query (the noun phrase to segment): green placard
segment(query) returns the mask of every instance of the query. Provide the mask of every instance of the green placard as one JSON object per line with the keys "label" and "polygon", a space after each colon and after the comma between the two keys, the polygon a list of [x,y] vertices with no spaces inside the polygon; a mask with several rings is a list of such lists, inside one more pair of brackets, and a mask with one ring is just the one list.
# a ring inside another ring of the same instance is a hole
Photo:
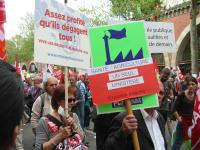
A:
{"label": "green placard", "polygon": [[[148,49],[146,36],[145,34],[144,23],[143,21],[139,21],[137,22],[132,22],[124,24],[120,24],[116,25],[99,27],[95,28],[91,28],[89,31],[90,37],[90,41],[92,53],[92,67],[96,67],[103,66],[110,64],[133,60],[134,59],[139,59],[151,57]],[[148,108],[153,107],[157,107],[158,105],[157,95],[156,94],[152,94],[142,97],[140,100],[140,104],[136,102],[133,106],[132,104],[132,109]],[[105,105],[101,105],[97,106],[98,113],[109,113],[122,111],[125,109],[123,106],[114,108],[112,104],[103,104]],[[98,90],[101,91],[101,89]],[[97,87],[98,89],[98,84]]]}
{"label": "green placard", "polygon": [[150,57],[150,54],[148,49],[147,42],[145,34],[144,23],[143,21],[138,22],[134,22],[123,24],[111,26],[107,26],[95,28],[91,28],[89,31],[90,35],[90,40],[92,55],[92,67],[97,67],[107,65],[105,63],[107,59],[105,44],[103,37],[106,35],[110,36],[109,30],[114,30],[119,31],[125,28],[126,30],[126,37],[119,39],[109,39],[109,49],[111,60],[114,60],[120,52],[122,52],[124,58],[127,54],[131,49],[134,57],[142,47],[144,59],[145,58]]}
{"label": "green placard", "polygon": [[[150,95],[144,96],[140,98],[139,103],[137,99],[136,103],[131,106],[132,110],[135,109],[133,110],[145,108],[158,107],[159,105],[157,98],[157,95],[156,94],[152,94]],[[110,104],[109,102],[109,104],[105,104],[97,106],[97,112],[98,114],[111,113],[123,111],[125,110],[125,107],[124,106],[114,107],[114,103]]]}

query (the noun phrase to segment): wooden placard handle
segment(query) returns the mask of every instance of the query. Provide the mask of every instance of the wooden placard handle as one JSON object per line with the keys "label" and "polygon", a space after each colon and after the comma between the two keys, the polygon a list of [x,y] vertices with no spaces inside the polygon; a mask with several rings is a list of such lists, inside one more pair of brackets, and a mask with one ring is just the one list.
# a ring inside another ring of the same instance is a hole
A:
{"label": "wooden placard handle", "polygon": [[[138,131],[134,130],[131,136],[132,136],[132,141],[134,148],[134,150],[140,150],[140,145],[139,145],[137,132]],[[128,113],[128,115],[134,115],[134,114],[131,108],[131,103],[130,99],[126,99],[128,100],[125,100],[125,103],[126,109]]]}
{"label": "wooden placard handle", "polygon": [[65,117],[68,117],[69,116],[68,107],[68,84],[69,86],[68,79],[68,67],[65,67],[65,110],[64,108],[65,113]]}

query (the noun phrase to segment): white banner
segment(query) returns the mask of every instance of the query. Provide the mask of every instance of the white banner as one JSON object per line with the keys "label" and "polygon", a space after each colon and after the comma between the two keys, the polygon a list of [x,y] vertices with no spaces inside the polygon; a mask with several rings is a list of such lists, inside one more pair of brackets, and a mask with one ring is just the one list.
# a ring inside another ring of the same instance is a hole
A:
{"label": "white banner", "polygon": [[65,66],[81,68],[90,68],[90,48],[88,32],[89,23],[89,19],[83,15],[76,11],[70,8],[63,4],[57,2],[53,0],[35,0],[35,26],[34,57],[36,62],[61,65]]}
{"label": "white banner", "polygon": [[176,51],[175,37],[174,32],[174,25],[173,23],[159,22],[145,22],[145,27],[147,39],[148,44],[150,52],[153,53],[175,53]]}

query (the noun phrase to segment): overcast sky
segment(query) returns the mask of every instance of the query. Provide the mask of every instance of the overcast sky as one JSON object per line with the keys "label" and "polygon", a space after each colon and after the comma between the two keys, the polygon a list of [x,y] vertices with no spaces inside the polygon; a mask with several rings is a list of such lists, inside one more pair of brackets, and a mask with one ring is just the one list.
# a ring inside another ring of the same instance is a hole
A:
{"label": "overcast sky", "polygon": [[[34,13],[34,7],[35,0],[5,0],[6,14],[7,21],[5,24],[5,35],[6,39],[8,39],[13,36],[19,33],[19,24],[23,22],[22,21],[21,18],[24,17],[27,12]],[[68,0],[68,6],[76,10],[82,6],[86,6],[89,7],[95,5],[99,5],[100,3],[104,3],[107,1],[105,0]],[[59,2],[64,3],[64,0],[56,0]]]}

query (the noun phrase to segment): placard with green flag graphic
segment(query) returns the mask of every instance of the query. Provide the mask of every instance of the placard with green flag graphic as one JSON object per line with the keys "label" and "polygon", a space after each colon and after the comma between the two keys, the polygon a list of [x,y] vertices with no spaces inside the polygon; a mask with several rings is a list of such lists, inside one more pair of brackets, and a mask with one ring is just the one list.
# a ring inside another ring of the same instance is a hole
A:
{"label": "placard with green flag graphic", "polygon": [[[120,24],[116,25],[99,27],[95,28],[91,28],[89,31],[91,48],[92,52],[92,67],[99,67],[113,64],[126,62],[146,58],[150,58],[150,54],[148,48],[146,35],[145,30],[144,21],[138,21],[136,22],[132,22],[124,24]],[[130,97],[132,104],[132,109],[137,109],[155,107],[159,106],[157,96],[156,94],[151,94],[149,95],[144,95],[141,97],[133,97],[135,98]],[[121,111],[125,109],[123,101],[113,103],[105,104],[97,106],[98,113],[106,113],[117,112]],[[98,88],[98,85],[95,86]],[[101,89],[98,90],[101,92]],[[121,99],[124,100],[126,99]]]}

